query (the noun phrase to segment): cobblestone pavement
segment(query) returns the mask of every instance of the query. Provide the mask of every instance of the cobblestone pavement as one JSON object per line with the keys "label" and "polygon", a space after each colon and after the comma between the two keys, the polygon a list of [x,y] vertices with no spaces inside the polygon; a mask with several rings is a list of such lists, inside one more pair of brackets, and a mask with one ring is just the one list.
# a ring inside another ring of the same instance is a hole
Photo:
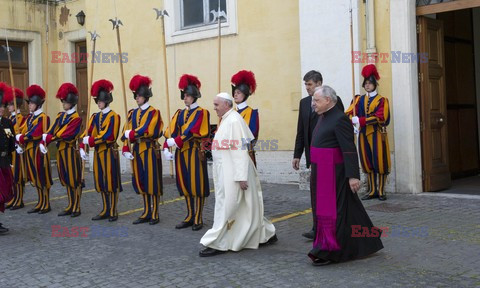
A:
{"label": "cobblestone pavement", "polygon": [[[389,227],[388,237],[383,237],[384,249],[369,258],[322,267],[314,267],[306,254],[313,244],[300,235],[311,227],[311,215],[307,210],[309,206],[309,195],[294,185],[263,184],[266,216],[275,222],[279,241],[275,244],[255,250],[232,252],[209,258],[199,258],[198,251],[202,248],[199,241],[206,228],[197,232],[190,229],[178,230],[173,228],[185,215],[185,204],[178,195],[173,179],[165,178],[165,201],[160,210],[160,223],[153,226],[147,224],[131,225],[141,212],[134,210],[142,206],[141,198],[134,193],[128,175],[124,179],[124,192],[120,195],[119,210],[122,214],[116,223],[89,220],[99,212],[101,203],[99,195],[93,191],[92,175],[87,175],[87,185],[82,200],[82,215],[76,218],[58,217],[57,213],[66,205],[65,193],[57,179],[52,189],[52,212],[42,215],[25,213],[37,199],[33,188],[28,187],[25,195],[26,208],[1,214],[0,221],[12,231],[0,237],[2,259],[0,263],[0,287],[356,287],[360,286],[425,287],[480,287],[480,200],[423,195],[390,195],[387,202],[372,200],[363,202],[375,225]],[[52,225],[68,227],[71,233],[74,227],[89,227],[88,237],[52,237]],[[207,228],[213,223],[214,193],[207,201],[204,217]],[[100,226],[103,231],[118,232],[115,237],[94,237]],[[420,234],[415,233],[414,227],[423,228]]]}

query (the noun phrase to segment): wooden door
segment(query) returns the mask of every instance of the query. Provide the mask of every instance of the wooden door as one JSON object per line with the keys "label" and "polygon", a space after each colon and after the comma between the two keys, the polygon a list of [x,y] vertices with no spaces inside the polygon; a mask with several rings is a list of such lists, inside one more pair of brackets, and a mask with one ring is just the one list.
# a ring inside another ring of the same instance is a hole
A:
{"label": "wooden door", "polygon": [[[28,43],[23,42],[9,41],[9,45],[12,50],[11,56],[12,68],[13,75],[15,87],[21,89],[24,93],[26,98],[26,89],[29,83],[28,72]],[[0,48],[2,50],[0,53],[0,82],[5,82],[9,85],[11,85],[11,81],[9,71],[9,67],[7,55],[2,48]],[[24,116],[28,114],[28,109],[24,100],[24,104],[19,108]],[[0,41],[0,46],[7,44],[4,40]]]}
{"label": "wooden door", "polygon": [[[86,123],[88,115],[87,114],[87,107],[90,95],[88,91],[87,60],[85,57],[79,57],[76,63],[76,85],[78,89],[79,93],[79,100],[77,106],[77,110],[79,114],[82,119],[83,128],[86,127]],[[86,47],[86,41],[85,41],[75,43],[75,48],[77,55],[86,55],[87,48]]]}
{"label": "wooden door", "polygon": [[445,73],[444,40],[443,21],[422,17],[418,17],[418,35],[419,53],[427,53],[428,57],[428,61],[419,64],[420,111],[421,125],[423,180],[423,185],[424,191],[437,191],[449,188],[451,185],[451,177],[449,169],[448,148],[447,115]]}

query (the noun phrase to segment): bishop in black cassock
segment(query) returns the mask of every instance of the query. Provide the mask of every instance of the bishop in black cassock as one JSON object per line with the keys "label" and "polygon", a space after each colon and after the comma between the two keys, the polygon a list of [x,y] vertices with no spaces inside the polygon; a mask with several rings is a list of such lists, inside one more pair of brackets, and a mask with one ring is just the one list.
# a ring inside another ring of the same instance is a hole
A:
{"label": "bishop in black cassock", "polygon": [[[316,194],[316,210],[317,224],[316,235],[312,250],[308,254],[315,266],[327,265],[331,263],[355,259],[369,255],[383,248],[383,244],[380,239],[381,233],[372,223],[356,193],[360,186],[359,164],[354,139],[353,127],[347,116],[338,109],[332,109],[336,102],[336,93],[330,86],[323,86],[318,88],[314,95],[314,108],[319,115],[319,119],[313,133],[311,145],[312,179],[312,187]],[[352,225],[357,230],[370,232],[368,233],[352,233]]]}

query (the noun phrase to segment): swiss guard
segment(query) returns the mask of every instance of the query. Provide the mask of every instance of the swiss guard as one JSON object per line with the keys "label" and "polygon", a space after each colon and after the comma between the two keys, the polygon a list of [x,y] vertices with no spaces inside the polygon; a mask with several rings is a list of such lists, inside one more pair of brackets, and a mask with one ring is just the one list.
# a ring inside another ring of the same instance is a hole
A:
{"label": "swiss guard", "polygon": [[[135,75],[131,80],[129,86],[137,103],[138,107],[129,111],[127,122],[124,127],[122,138],[124,145],[122,151],[123,156],[131,161],[133,173],[132,180],[133,186],[136,193],[142,195],[144,203],[144,210],[142,214],[133,224],[138,224],[147,222],[151,225],[159,223],[158,203],[159,199],[163,192],[162,179],[162,165],[160,149],[158,139],[162,136],[163,124],[160,111],[152,107],[148,102],[153,95],[151,88],[151,78],[139,75]],[[130,150],[129,143],[133,144],[131,152]]]}
{"label": "swiss guard", "polygon": [[81,214],[80,201],[82,190],[81,167],[80,155],[77,149],[77,141],[81,132],[82,120],[76,110],[76,106],[78,102],[79,94],[77,89],[72,83],[64,83],[59,88],[56,97],[61,101],[64,111],[58,113],[54,123],[42,136],[42,140],[39,146],[40,151],[44,154],[48,154],[47,146],[54,141],[56,142],[57,152],[56,160],[58,173],[61,184],[67,189],[68,205],[58,216],[66,216],[77,217]]}
{"label": "swiss guard", "polygon": [[390,157],[390,153],[386,128],[389,124],[390,120],[389,103],[387,98],[380,95],[377,91],[378,81],[380,77],[374,64],[369,64],[362,69],[362,75],[364,79],[362,86],[366,90],[366,95],[356,96],[352,103],[345,113],[351,118],[352,123],[358,128],[358,137],[359,157],[363,171],[368,174],[368,184],[369,190],[367,194],[362,197],[362,200],[377,198],[382,201],[387,199],[385,192],[386,178],[390,171],[391,162]]}
{"label": "swiss guard", "polygon": [[210,135],[210,127],[209,114],[208,110],[200,107],[197,101],[201,96],[200,89],[201,83],[196,76],[185,74],[179,80],[180,97],[184,101],[186,108],[177,110],[165,132],[165,137],[167,140],[164,144],[164,153],[167,159],[172,160],[174,156],[169,152],[168,147],[176,147],[175,157],[176,177],[177,188],[181,196],[185,197],[187,208],[187,215],[183,221],[176,225],[175,229],[182,229],[192,226],[192,230],[196,231],[203,228],[203,221],[202,214],[205,201],[205,197],[208,197],[210,192],[206,160],[203,140]]}
{"label": "swiss guard", "polygon": [[[12,168],[14,183],[13,190],[14,188],[14,198],[5,206],[11,210],[15,210],[23,208],[24,206],[23,198],[25,186],[25,181],[26,177],[25,172],[25,158],[15,151],[14,150],[12,158]],[[15,134],[18,134],[25,123],[27,117],[23,116],[20,112],[21,107],[23,106],[24,94],[22,90],[18,88],[14,88],[15,98],[11,97],[13,98],[7,104],[8,110],[10,113],[10,119],[12,122],[15,130]],[[15,111],[15,103],[17,107],[17,111]],[[17,124],[18,119],[18,126]]]}
{"label": "swiss guard", "polygon": [[[256,88],[256,82],[254,73],[246,70],[242,70],[232,76],[231,80],[232,92],[233,97],[236,104],[236,108],[237,112],[241,115],[246,122],[251,131],[254,136],[254,139],[249,139],[252,140],[248,143],[248,147],[249,155],[256,167],[256,160],[254,147],[259,135],[259,116],[258,109],[253,109],[247,105],[247,99],[255,92]],[[243,140],[246,141],[247,139]]]}
{"label": "swiss guard", "polygon": [[[33,84],[26,89],[27,101],[30,113],[25,124],[22,128],[21,133],[16,135],[16,139],[19,144],[25,147],[26,173],[29,180],[37,190],[38,197],[38,201],[34,208],[26,213],[36,213],[43,214],[51,211],[49,194],[49,190],[52,184],[50,161],[49,153],[45,154],[41,153],[39,149],[39,145],[42,140],[42,137],[45,131],[43,127],[45,123],[49,128],[49,117],[41,110],[45,100],[45,91],[38,85]],[[16,152],[20,153],[21,149]]]}
{"label": "swiss guard", "polygon": [[[11,200],[13,197],[13,178],[12,171],[10,166],[12,162],[12,154],[15,148],[15,133],[11,120],[4,116],[5,110],[7,103],[13,99],[13,95],[12,88],[4,83],[0,83],[0,212],[4,212],[5,208],[4,204]],[[5,227],[4,228],[0,222],[0,235],[8,233],[9,229]]]}
{"label": "swiss guard", "polygon": [[109,107],[110,104],[113,100],[112,90],[114,89],[113,85],[110,81],[102,79],[97,81],[92,85],[91,94],[100,111],[91,116],[88,123],[87,135],[83,135],[83,140],[80,144],[80,153],[82,160],[88,161],[88,155],[85,151],[86,147],[95,148],[94,152],[93,161],[94,182],[96,191],[101,194],[102,200],[102,211],[91,219],[95,221],[97,220],[108,219],[109,223],[118,220],[117,206],[119,194],[122,190],[121,181],[119,154],[116,142],[119,134],[120,126],[120,116]]}

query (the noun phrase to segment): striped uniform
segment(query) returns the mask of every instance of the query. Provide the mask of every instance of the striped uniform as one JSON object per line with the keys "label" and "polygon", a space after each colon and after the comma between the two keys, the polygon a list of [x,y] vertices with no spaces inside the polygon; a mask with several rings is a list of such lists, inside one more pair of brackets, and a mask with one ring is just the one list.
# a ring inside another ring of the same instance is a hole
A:
{"label": "striped uniform", "polygon": [[[161,156],[158,145],[158,139],[162,136],[163,122],[159,110],[150,106],[144,110],[138,108],[130,110],[128,114],[128,119],[123,131],[132,130],[131,137],[134,137],[132,142],[133,146],[132,153],[134,157],[131,164],[133,172],[132,181],[135,192],[142,195],[144,202],[144,213],[139,217],[143,219],[158,219],[158,199],[163,193],[162,170],[162,165]],[[123,151],[129,150],[127,146],[127,140],[122,132],[122,141],[124,141],[124,146]]]}
{"label": "striped uniform", "polygon": [[56,141],[57,153],[57,168],[60,181],[62,185],[67,188],[68,206],[63,210],[66,212],[80,212],[81,184],[82,184],[81,173],[81,162],[79,153],[76,148],[76,144],[79,137],[82,123],[82,120],[76,111],[72,113],[62,112],[58,113],[55,121],[51,127],[47,130],[46,144],[48,145],[51,141]]}
{"label": "striped uniform", "polygon": [[[358,144],[361,164],[364,172],[368,174],[369,190],[369,195],[384,195],[384,189],[386,178],[390,171],[391,162],[390,157],[390,153],[386,128],[389,124],[390,120],[389,105],[388,99],[378,94],[375,96],[369,97],[365,95],[359,96],[355,98],[355,104],[353,104],[347,109],[346,114],[351,118],[353,115],[353,107],[355,107],[356,115],[359,117],[360,127]],[[379,184],[377,189],[376,181],[377,173],[379,177]]]}
{"label": "striped uniform", "polygon": [[42,139],[42,134],[44,134],[43,124],[45,120],[48,128],[50,120],[46,114],[42,112],[36,115],[35,112],[28,115],[25,125],[22,128],[22,135],[20,138],[20,144],[25,146],[24,156],[25,155],[27,179],[37,188],[38,197],[38,201],[34,208],[36,210],[50,210],[49,194],[49,190],[52,184],[50,161],[50,157],[48,153],[46,154],[41,153],[39,149],[39,144]]}
{"label": "striped uniform", "polygon": [[186,200],[188,214],[183,222],[192,222],[195,224],[203,224],[202,214],[205,198],[209,196],[210,192],[207,169],[207,164],[202,146],[202,140],[210,135],[210,118],[208,110],[202,108],[197,106],[196,108],[179,110],[174,115],[170,124],[165,133],[166,138],[174,138],[178,148],[175,153],[176,173],[176,182],[180,195],[184,196]]}
{"label": "striped uniform", "polygon": [[[14,182],[14,197],[7,205],[7,207],[23,207],[23,198],[25,186],[25,181],[26,177],[25,172],[25,157],[14,150],[12,154],[12,170]],[[15,130],[15,134],[20,134],[23,125],[25,125],[27,117],[23,116],[22,114],[18,113],[18,117],[14,113],[9,117],[12,122]],[[20,124],[16,127],[17,119],[18,118]]]}
{"label": "striped uniform", "polygon": [[251,141],[251,143],[249,146],[249,154],[256,168],[256,159],[254,147],[257,140],[258,140],[259,130],[259,116],[258,109],[252,109],[252,108],[248,106],[242,109],[237,109],[237,111],[242,117],[246,122],[251,131],[254,136],[255,139]]}
{"label": "striped uniform", "polygon": [[[104,114],[103,112],[95,113],[90,117],[88,125],[89,147],[95,147],[93,167],[94,175],[94,182],[96,191],[102,194],[103,209],[98,216],[107,216],[111,217],[118,216],[117,207],[119,193],[123,190],[121,185],[120,166],[119,155],[116,143],[119,134],[120,126],[120,115],[111,110]],[[84,144],[82,142],[79,147],[84,148]]]}

